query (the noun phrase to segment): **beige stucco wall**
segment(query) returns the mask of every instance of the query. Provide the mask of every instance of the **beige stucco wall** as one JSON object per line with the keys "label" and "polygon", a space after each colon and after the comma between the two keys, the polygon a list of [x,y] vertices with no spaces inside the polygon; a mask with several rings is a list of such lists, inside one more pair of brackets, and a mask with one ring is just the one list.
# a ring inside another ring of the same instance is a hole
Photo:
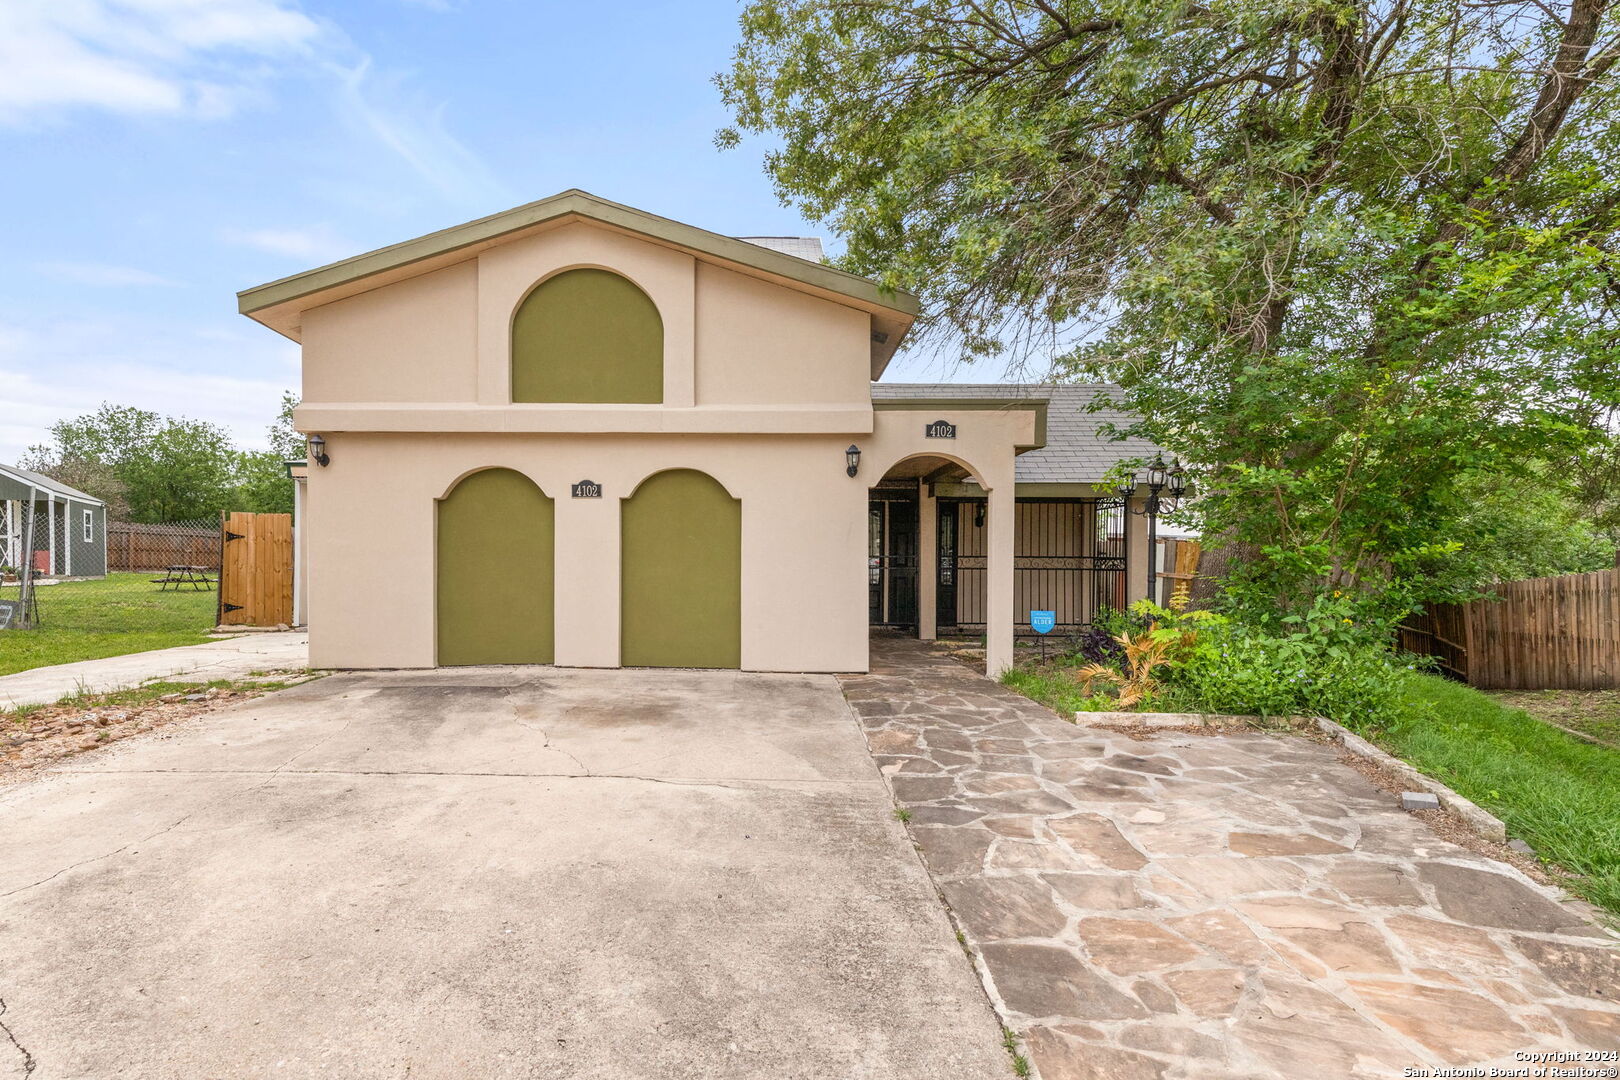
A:
{"label": "beige stucco wall", "polygon": [[311,309],[304,316],[302,400],[313,402],[472,402],[476,397],[478,264],[470,262]]}
{"label": "beige stucco wall", "polygon": [[[556,663],[566,666],[616,666],[619,661],[619,504],[644,477],[666,468],[695,468],[711,474],[743,503],[742,664],[747,670],[864,671],[867,661],[864,555],[865,483],[845,476],[841,438],[710,437],[353,433],[328,437],[332,465],[311,472],[308,491],[309,619],[313,665],[348,667],[431,666],[434,662],[434,502],[470,470],[507,467],[529,476],[556,502]],[[587,478],[604,485],[601,499],[572,499],[569,484]]]}
{"label": "beige stucco wall", "polygon": [[869,351],[871,326],[868,314],[719,267],[698,264],[696,338],[699,357],[697,399],[701,405],[793,403],[814,405],[865,404],[870,397],[867,369],[852,365],[847,358]]}

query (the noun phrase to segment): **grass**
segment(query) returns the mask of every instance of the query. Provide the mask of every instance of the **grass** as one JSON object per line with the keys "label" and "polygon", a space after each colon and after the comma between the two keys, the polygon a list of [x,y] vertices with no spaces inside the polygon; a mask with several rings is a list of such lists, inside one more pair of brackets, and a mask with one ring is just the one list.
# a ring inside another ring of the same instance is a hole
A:
{"label": "grass", "polygon": [[1565,887],[1620,916],[1620,749],[1590,744],[1556,730],[1522,710],[1505,706],[1488,694],[1435,676],[1413,675],[1406,695],[1417,719],[1374,736],[1381,746],[1504,820],[1510,835],[1526,841],[1542,859],[1572,874]]}
{"label": "grass", "polygon": [[198,591],[160,592],[147,573],[115,573],[100,581],[65,582],[37,589],[41,617],[39,629],[0,631],[0,676],[39,667],[203,642],[216,620],[216,593]]}
{"label": "grass", "polygon": [[1029,1061],[1018,1049],[1019,1037],[1010,1029],[1003,1026],[1003,1038],[1002,1045],[1011,1058],[1013,1073],[1020,1078],[1028,1078],[1031,1074],[1031,1066]]}
{"label": "grass", "polygon": [[1019,693],[1051,708],[1061,716],[1070,717],[1074,712],[1089,711],[1113,711],[1118,709],[1117,701],[1106,695],[1085,695],[1071,673],[1076,665],[1051,660],[1047,664],[1011,668],[1002,675],[1002,682]]}

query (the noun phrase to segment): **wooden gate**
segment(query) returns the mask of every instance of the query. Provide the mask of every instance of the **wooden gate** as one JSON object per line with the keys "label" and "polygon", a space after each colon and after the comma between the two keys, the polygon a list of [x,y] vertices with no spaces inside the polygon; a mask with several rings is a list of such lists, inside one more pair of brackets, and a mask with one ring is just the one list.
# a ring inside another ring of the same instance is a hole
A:
{"label": "wooden gate", "polygon": [[223,625],[273,626],[293,624],[293,552],[292,519],[290,514],[232,512],[222,516],[222,548],[219,599],[220,603],[219,622]]}

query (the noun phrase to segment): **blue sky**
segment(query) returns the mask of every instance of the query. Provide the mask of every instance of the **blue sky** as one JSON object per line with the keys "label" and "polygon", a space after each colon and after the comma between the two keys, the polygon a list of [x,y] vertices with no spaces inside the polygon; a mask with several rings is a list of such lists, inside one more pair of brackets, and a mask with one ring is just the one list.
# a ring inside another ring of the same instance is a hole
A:
{"label": "blue sky", "polygon": [[[219,422],[245,445],[260,445],[283,389],[297,388],[297,346],[235,314],[234,291],[574,187],[730,234],[825,234],[777,203],[761,165],[762,145],[719,153],[711,136],[727,119],[710,78],[731,55],[738,6],[732,3],[530,3],[483,0],[4,0],[0,10],[0,286],[0,461],[13,461],[55,421],[112,401]],[[888,377],[941,378],[940,364],[914,357],[895,366]]]}

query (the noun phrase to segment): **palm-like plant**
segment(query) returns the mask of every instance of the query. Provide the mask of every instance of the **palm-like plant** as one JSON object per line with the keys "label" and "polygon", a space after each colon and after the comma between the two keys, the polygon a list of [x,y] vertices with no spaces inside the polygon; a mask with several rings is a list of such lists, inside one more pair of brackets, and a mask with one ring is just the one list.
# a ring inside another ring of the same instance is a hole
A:
{"label": "palm-like plant", "polygon": [[1191,630],[1172,628],[1162,630],[1153,622],[1146,630],[1133,636],[1120,633],[1115,639],[1124,649],[1123,668],[1094,663],[1076,670],[1074,674],[1084,694],[1090,695],[1094,684],[1099,682],[1117,687],[1117,700],[1121,708],[1129,709],[1152,698],[1160,688],[1155,674],[1157,669],[1173,660],[1196,641],[1197,633]]}

